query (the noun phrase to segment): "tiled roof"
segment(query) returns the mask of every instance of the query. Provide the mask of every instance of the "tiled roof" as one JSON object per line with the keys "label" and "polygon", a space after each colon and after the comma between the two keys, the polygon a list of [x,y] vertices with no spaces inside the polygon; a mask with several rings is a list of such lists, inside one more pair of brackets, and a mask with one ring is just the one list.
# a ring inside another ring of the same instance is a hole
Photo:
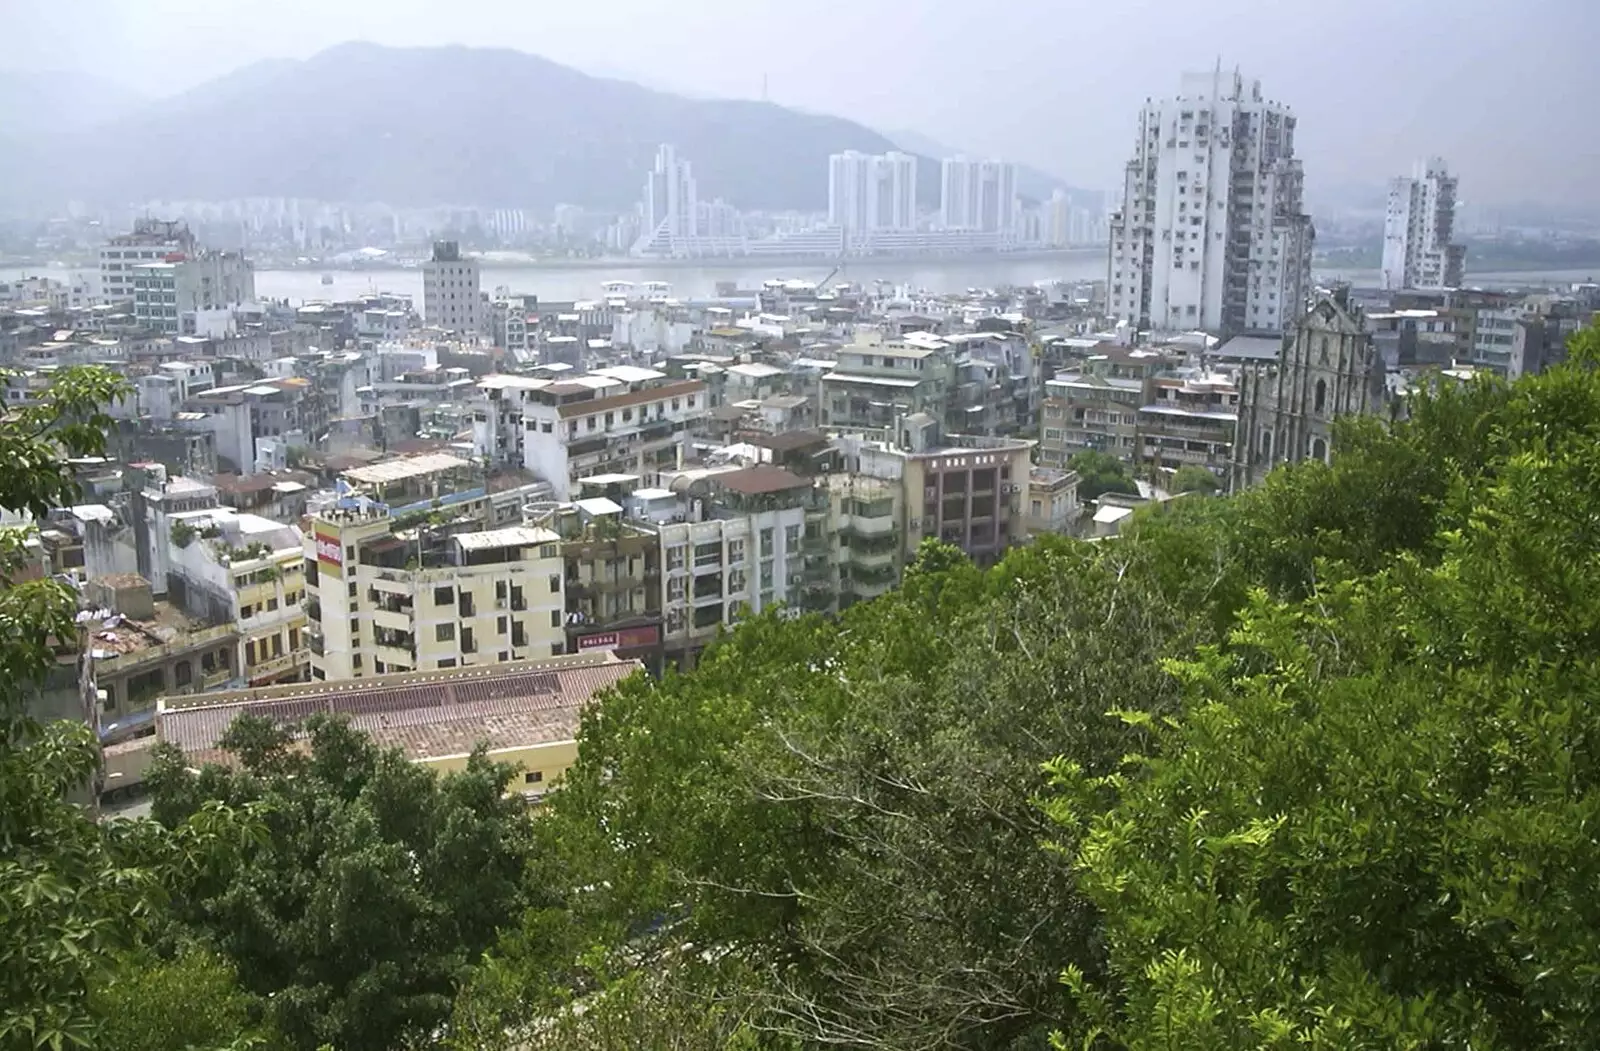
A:
{"label": "tiled roof", "polygon": [[605,653],[437,672],[410,673],[334,683],[309,683],[162,700],[157,719],[158,738],[179,745],[194,764],[228,761],[216,743],[241,714],[264,716],[279,724],[297,724],[318,713],[342,714],[382,747],[398,747],[413,761],[468,753],[481,741],[493,751],[568,740],[576,735],[581,709],[596,693],[633,673],[640,665]]}

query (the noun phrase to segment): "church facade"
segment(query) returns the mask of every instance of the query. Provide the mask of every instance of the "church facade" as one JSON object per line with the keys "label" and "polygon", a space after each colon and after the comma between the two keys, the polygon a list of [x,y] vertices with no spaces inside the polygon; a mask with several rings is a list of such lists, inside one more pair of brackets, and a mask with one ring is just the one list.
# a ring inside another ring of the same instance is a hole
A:
{"label": "church facade", "polygon": [[1385,399],[1385,367],[1361,310],[1350,305],[1346,289],[1321,297],[1285,340],[1277,361],[1264,363],[1241,371],[1238,421],[1230,457],[1228,489],[1235,492],[1260,482],[1275,465],[1314,458],[1326,461],[1331,456],[1333,421],[1342,415],[1382,413]]}

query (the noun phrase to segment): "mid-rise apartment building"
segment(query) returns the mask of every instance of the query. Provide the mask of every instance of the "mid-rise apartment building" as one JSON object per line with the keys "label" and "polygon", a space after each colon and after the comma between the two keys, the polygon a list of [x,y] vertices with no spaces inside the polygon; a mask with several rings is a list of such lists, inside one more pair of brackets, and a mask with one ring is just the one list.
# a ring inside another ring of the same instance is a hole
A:
{"label": "mid-rise apartment building", "polygon": [[1197,330],[1228,336],[1246,332],[1277,333],[1293,327],[1311,293],[1312,222],[1303,207],[1301,166],[1293,151],[1296,119],[1287,106],[1264,96],[1259,82],[1219,71],[1184,75],[1178,97],[1149,102],[1141,114],[1137,145],[1126,169],[1122,204],[1111,220],[1108,279],[1110,313],[1138,327],[1170,332]]}
{"label": "mid-rise apartment building", "polygon": [[237,252],[196,251],[188,252],[174,251],[156,260],[131,264],[134,316],[144,328],[170,335],[194,335],[196,331],[196,312],[224,310],[252,303],[255,298],[254,270],[250,262]]}
{"label": "mid-rise apartment building", "polygon": [[825,428],[890,428],[897,417],[926,412],[943,420],[950,392],[957,382],[956,356],[944,340],[930,333],[917,331],[891,338],[879,332],[860,332],[854,342],[839,349],[833,369],[823,375],[820,381],[820,419]]}
{"label": "mid-rise apartment building", "polygon": [[559,537],[564,568],[565,622],[568,653],[610,650],[627,659],[636,659],[653,672],[662,671],[662,583],[660,538],[654,525],[627,518],[621,505],[605,497],[589,497],[570,504],[529,508],[528,524],[555,532]]}
{"label": "mid-rise apartment building", "polygon": [[663,372],[632,366],[613,366],[569,379],[555,380],[514,376],[490,376],[479,382],[485,401],[475,410],[473,432],[476,451],[494,463],[519,465],[553,488],[555,500],[571,500],[581,479],[598,474],[619,473],[646,476],[678,468],[691,426],[709,412],[707,386],[699,380],[670,380]]}
{"label": "mid-rise apartment building", "polygon": [[1089,356],[1045,382],[1039,445],[1039,464],[1063,469],[1077,452],[1094,449],[1131,462],[1139,453],[1140,409],[1151,401],[1153,377],[1177,363],[1172,353],[1151,349],[1106,348]]}
{"label": "mid-rise apartment building", "polygon": [[460,334],[474,336],[484,331],[486,309],[480,289],[481,278],[479,260],[462,254],[458,243],[453,241],[434,242],[431,258],[423,264],[424,318],[429,325]]}
{"label": "mid-rise apartment building", "polygon": [[385,507],[356,497],[312,515],[304,539],[312,679],[329,680],[537,659],[566,652],[564,572],[559,535],[549,530],[520,526],[452,534],[423,525],[399,530]]}
{"label": "mid-rise apartment building", "polygon": [[1453,243],[1457,181],[1440,157],[1418,162],[1411,176],[1395,178],[1390,182],[1386,212],[1381,272],[1384,290],[1458,288],[1464,280],[1465,246]]}
{"label": "mid-rise apartment building", "polygon": [[[825,554],[821,525],[827,518],[827,496],[812,480],[769,464],[731,470],[689,472],[674,481],[687,510],[658,525],[663,561],[664,646],[666,659],[689,667],[722,627],[781,604],[800,608],[807,579],[808,523],[819,525],[809,541],[816,554]],[[819,560],[815,572],[824,572]]]}
{"label": "mid-rise apartment building", "polygon": [[143,264],[162,261],[170,255],[188,255],[197,251],[198,246],[187,225],[182,222],[148,218],[135,221],[133,232],[112,237],[99,251],[100,298],[109,303],[133,301],[135,294],[136,268]]}
{"label": "mid-rise apartment building", "polygon": [[1158,485],[1170,480],[1173,473],[1182,466],[1200,466],[1212,471],[1221,480],[1227,477],[1232,444],[1238,420],[1239,394],[1235,376],[1189,366],[1154,376],[1149,385],[1149,400],[1138,409],[1137,440],[1139,473]]}
{"label": "mid-rise apartment building", "polygon": [[903,562],[913,558],[923,539],[931,537],[956,546],[979,563],[992,562],[1009,546],[1023,542],[1027,535],[1026,497],[1034,440],[945,434],[938,420],[925,412],[900,418],[890,431],[840,437],[838,445],[846,471],[898,484],[905,517],[902,538]]}

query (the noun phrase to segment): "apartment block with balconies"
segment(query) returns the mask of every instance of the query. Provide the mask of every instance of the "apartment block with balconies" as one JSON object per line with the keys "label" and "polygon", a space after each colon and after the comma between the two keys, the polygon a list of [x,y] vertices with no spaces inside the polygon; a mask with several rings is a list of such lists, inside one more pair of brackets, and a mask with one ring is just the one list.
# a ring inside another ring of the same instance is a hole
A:
{"label": "apartment block with balconies", "polygon": [[1060,371],[1046,383],[1041,416],[1039,462],[1046,467],[1065,468],[1074,454],[1086,450],[1101,451],[1125,460],[1133,460],[1138,452],[1139,409],[1150,401],[1151,381],[1158,372],[1175,364],[1178,357],[1165,351],[1116,349],[1088,356],[1076,368]]}
{"label": "apartment block with balconies", "polygon": [[568,653],[578,653],[608,649],[627,659],[637,659],[653,672],[662,671],[662,584],[660,539],[654,526],[625,518],[622,507],[607,498],[591,498],[553,507],[529,509],[528,524],[555,532],[561,539],[561,554],[564,565],[565,622]]}
{"label": "apartment block with balconies", "polygon": [[307,578],[312,599],[308,607],[312,678],[329,680],[527,660],[566,652],[564,578],[559,536],[550,530],[516,526],[492,530],[454,533],[426,522],[399,529],[384,507],[353,498],[313,516],[304,540]]}
{"label": "apartment block with balconies", "polygon": [[1151,379],[1149,402],[1138,409],[1138,460],[1141,474],[1156,484],[1165,483],[1182,466],[1198,466],[1213,471],[1221,481],[1226,479],[1239,412],[1240,393],[1235,376],[1186,367]]}

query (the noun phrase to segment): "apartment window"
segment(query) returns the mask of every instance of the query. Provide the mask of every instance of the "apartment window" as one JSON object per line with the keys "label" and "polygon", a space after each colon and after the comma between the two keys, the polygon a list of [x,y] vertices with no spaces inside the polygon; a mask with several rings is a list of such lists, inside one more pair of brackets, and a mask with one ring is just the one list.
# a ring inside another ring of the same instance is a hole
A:
{"label": "apartment window", "polygon": [[452,587],[448,586],[434,587],[433,600],[436,606],[448,605],[454,603],[454,591]]}
{"label": "apartment window", "polygon": [[352,599],[357,598],[357,585],[354,581],[348,584],[348,597]]}
{"label": "apartment window", "polygon": [[455,657],[443,658],[438,660],[436,665],[438,669],[451,669],[457,667],[457,661]]}
{"label": "apartment window", "polygon": [[363,665],[363,659],[361,654],[355,654],[352,658],[352,668],[359,671]]}
{"label": "apartment window", "polygon": [[680,577],[669,578],[667,591],[669,601],[682,601],[685,597],[686,589],[685,582],[685,578]]}
{"label": "apartment window", "polygon": [[633,410],[630,408],[624,408],[622,411],[622,418],[623,422],[631,422],[633,415]]}
{"label": "apartment window", "polygon": [[454,623],[442,623],[435,626],[435,638],[437,642],[447,642],[454,641],[456,632],[456,627]]}
{"label": "apartment window", "polygon": [[475,615],[475,606],[473,593],[468,592],[461,592],[458,596],[458,612],[461,617],[471,617]]}
{"label": "apartment window", "polygon": [[500,663],[505,663],[511,660],[511,651],[500,651],[497,656],[497,661]]}
{"label": "apartment window", "polygon": [[551,593],[558,593],[561,589],[561,576],[558,574],[550,574],[548,579],[549,585],[549,589]]}
{"label": "apartment window", "polygon": [[524,777],[524,783],[528,785],[539,784],[543,780],[541,771],[528,771]]}
{"label": "apartment window", "polygon": [[477,648],[474,636],[473,629],[469,627],[463,627],[461,634],[461,649],[463,653],[473,653],[477,652]]}
{"label": "apartment window", "polygon": [[608,410],[605,414],[605,427],[610,428],[614,423],[614,413]]}
{"label": "apartment window", "polygon": [[510,592],[510,597],[511,609],[514,611],[521,611],[526,609],[526,604],[522,588],[518,586],[512,586]]}
{"label": "apartment window", "polygon": [[497,602],[502,602],[506,600],[507,594],[507,583],[503,579],[495,582],[495,597]]}
{"label": "apartment window", "polygon": [[497,634],[502,635],[506,635],[508,628],[508,618],[504,616],[498,616],[496,623]]}
{"label": "apartment window", "polygon": [[786,527],[786,552],[793,552],[798,549],[800,543],[802,526],[798,525],[790,525]]}
{"label": "apartment window", "polygon": [[559,545],[553,544],[547,544],[540,547],[539,558],[548,560],[559,557]]}
{"label": "apartment window", "polygon": [[680,570],[684,568],[686,555],[686,545],[681,544],[670,546],[667,550],[667,569],[672,570]]}
{"label": "apartment window", "polygon": [[565,651],[565,645],[561,642],[556,642],[551,644],[551,656],[558,656],[563,655]]}
{"label": "apartment window", "polygon": [[774,545],[774,530],[769,527],[761,530],[759,535],[760,543],[760,556],[764,558],[772,557]]}
{"label": "apartment window", "polygon": [[519,621],[513,621],[511,625],[511,643],[513,647],[523,647],[527,645],[526,633],[523,622]]}
{"label": "apartment window", "polygon": [[772,589],[774,576],[772,563],[768,562],[762,564],[760,570],[760,587],[763,591]]}

